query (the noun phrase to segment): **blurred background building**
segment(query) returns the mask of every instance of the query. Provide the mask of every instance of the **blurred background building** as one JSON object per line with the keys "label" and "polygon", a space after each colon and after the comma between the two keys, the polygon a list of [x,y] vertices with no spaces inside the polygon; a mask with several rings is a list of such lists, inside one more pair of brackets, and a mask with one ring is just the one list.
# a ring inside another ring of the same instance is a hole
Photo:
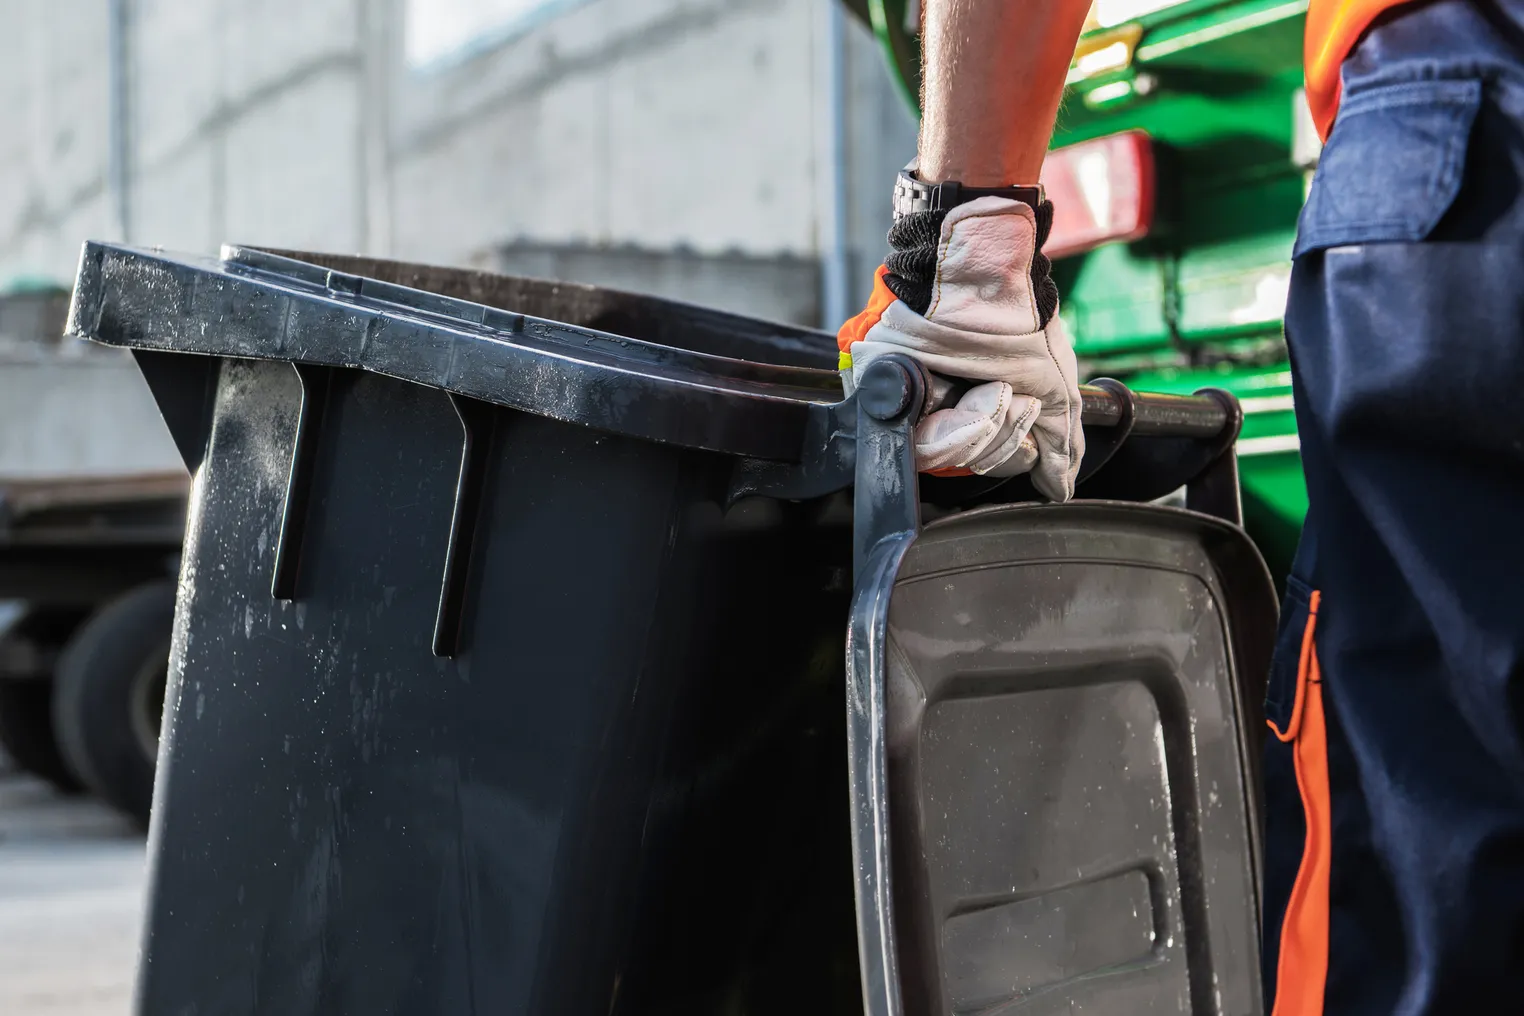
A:
{"label": "blurred background building", "polygon": [[[0,590],[0,963],[0,1013],[126,1013],[142,898],[142,839],[98,805],[53,793],[81,789],[79,760],[64,759],[57,729],[92,749],[106,742],[81,719],[105,694],[80,695],[81,710],[55,709],[53,673],[65,639],[124,589],[171,589],[158,616],[132,624],[167,638],[186,471],[131,356],[60,336],[81,245],[88,237],[213,255],[227,241],[472,266],[649,292],[796,323],[834,325],[864,299],[885,246],[892,174],[914,151],[915,125],[868,34],[831,0],[2,0],[0,13],[0,411],[0,550],[18,548],[10,594]],[[110,734],[148,731],[140,761],[107,773],[118,790],[151,777],[163,682],[147,667],[127,707],[106,713]],[[33,583],[28,548],[60,541],[80,568],[111,571],[126,540],[157,571],[86,590],[47,559]],[[161,564],[140,530],[173,515]],[[127,812],[137,811],[98,780],[89,790]]]}
{"label": "blurred background building", "polygon": [[211,254],[225,241],[483,267],[643,290],[798,323],[834,323],[864,297],[883,252],[892,172],[914,153],[915,126],[867,32],[827,0],[9,0],[0,6],[0,32],[18,58],[0,62],[0,280],[71,281],[80,244],[88,236]]}

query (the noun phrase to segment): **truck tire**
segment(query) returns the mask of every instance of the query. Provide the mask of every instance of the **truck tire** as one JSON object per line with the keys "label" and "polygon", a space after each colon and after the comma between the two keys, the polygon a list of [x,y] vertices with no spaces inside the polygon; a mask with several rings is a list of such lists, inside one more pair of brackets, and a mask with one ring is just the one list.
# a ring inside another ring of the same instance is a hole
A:
{"label": "truck tire", "polygon": [[58,660],[52,709],[54,730],[67,762],[91,791],[144,826],[150,809],[175,604],[175,583],[157,581],[138,587],[106,604],[77,631]]}
{"label": "truck tire", "polygon": [[17,680],[0,679],[0,748],[16,768],[45,780],[63,793],[74,794],[82,791],[85,787],[68,766],[56,738],[51,717],[53,682],[43,677]]}

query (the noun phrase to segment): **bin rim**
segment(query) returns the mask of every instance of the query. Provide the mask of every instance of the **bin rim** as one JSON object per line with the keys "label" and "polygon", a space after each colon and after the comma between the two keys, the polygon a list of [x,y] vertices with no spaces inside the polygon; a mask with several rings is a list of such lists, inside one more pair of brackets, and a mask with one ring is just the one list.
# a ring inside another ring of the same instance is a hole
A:
{"label": "bin rim", "polygon": [[93,241],[84,244],[66,334],[111,346],[143,351],[266,360],[368,371],[516,410],[622,435],[703,450],[788,462],[798,461],[809,412],[843,401],[841,379],[834,370],[757,363],[663,345],[351,274],[248,247],[225,247],[220,259]]}
{"label": "bin rim", "polygon": [[[376,290],[381,283],[609,333],[654,345],[768,365],[804,367],[836,372],[839,355],[836,334],[819,329],[774,321],[655,295],[589,283],[506,274],[479,268],[441,266],[388,258],[294,250],[277,247],[224,245],[219,256],[225,261],[253,268],[269,267],[287,274],[305,274],[321,283],[328,270],[368,279]],[[725,347],[765,345],[766,355],[749,356],[744,353],[708,348],[711,341]],[[662,339],[661,334],[682,335],[689,344]]]}

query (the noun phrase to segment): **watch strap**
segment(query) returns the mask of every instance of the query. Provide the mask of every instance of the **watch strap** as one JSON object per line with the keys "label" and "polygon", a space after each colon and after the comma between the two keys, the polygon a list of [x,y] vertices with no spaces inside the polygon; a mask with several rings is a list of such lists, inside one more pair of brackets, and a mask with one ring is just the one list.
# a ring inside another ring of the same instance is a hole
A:
{"label": "watch strap", "polygon": [[980,188],[966,186],[956,181],[929,184],[919,180],[912,169],[908,168],[900,172],[895,185],[893,207],[896,220],[913,213],[944,211],[980,197],[991,196],[1020,201],[1037,211],[1044,200],[1044,189],[1039,185]]}

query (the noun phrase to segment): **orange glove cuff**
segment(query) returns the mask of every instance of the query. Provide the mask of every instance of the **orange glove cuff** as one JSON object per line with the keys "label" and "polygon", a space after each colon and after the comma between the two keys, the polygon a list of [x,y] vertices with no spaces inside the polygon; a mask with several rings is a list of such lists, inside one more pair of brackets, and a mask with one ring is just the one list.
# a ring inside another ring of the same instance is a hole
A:
{"label": "orange glove cuff", "polygon": [[[867,304],[863,310],[843,324],[838,332],[838,348],[840,352],[839,369],[851,369],[850,345],[863,340],[870,329],[877,324],[887,307],[897,298],[886,284],[887,267],[882,265],[876,270],[874,287]],[[931,476],[968,476],[975,475],[970,469],[958,467],[930,471]]]}
{"label": "orange glove cuff", "polygon": [[845,369],[851,366],[849,347],[854,343],[863,340],[869,330],[876,325],[889,305],[897,299],[886,283],[887,267],[880,265],[876,272],[874,286],[867,304],[863,310],[845,322],[838,331],[838,348],[842,356],[839,369]]}

